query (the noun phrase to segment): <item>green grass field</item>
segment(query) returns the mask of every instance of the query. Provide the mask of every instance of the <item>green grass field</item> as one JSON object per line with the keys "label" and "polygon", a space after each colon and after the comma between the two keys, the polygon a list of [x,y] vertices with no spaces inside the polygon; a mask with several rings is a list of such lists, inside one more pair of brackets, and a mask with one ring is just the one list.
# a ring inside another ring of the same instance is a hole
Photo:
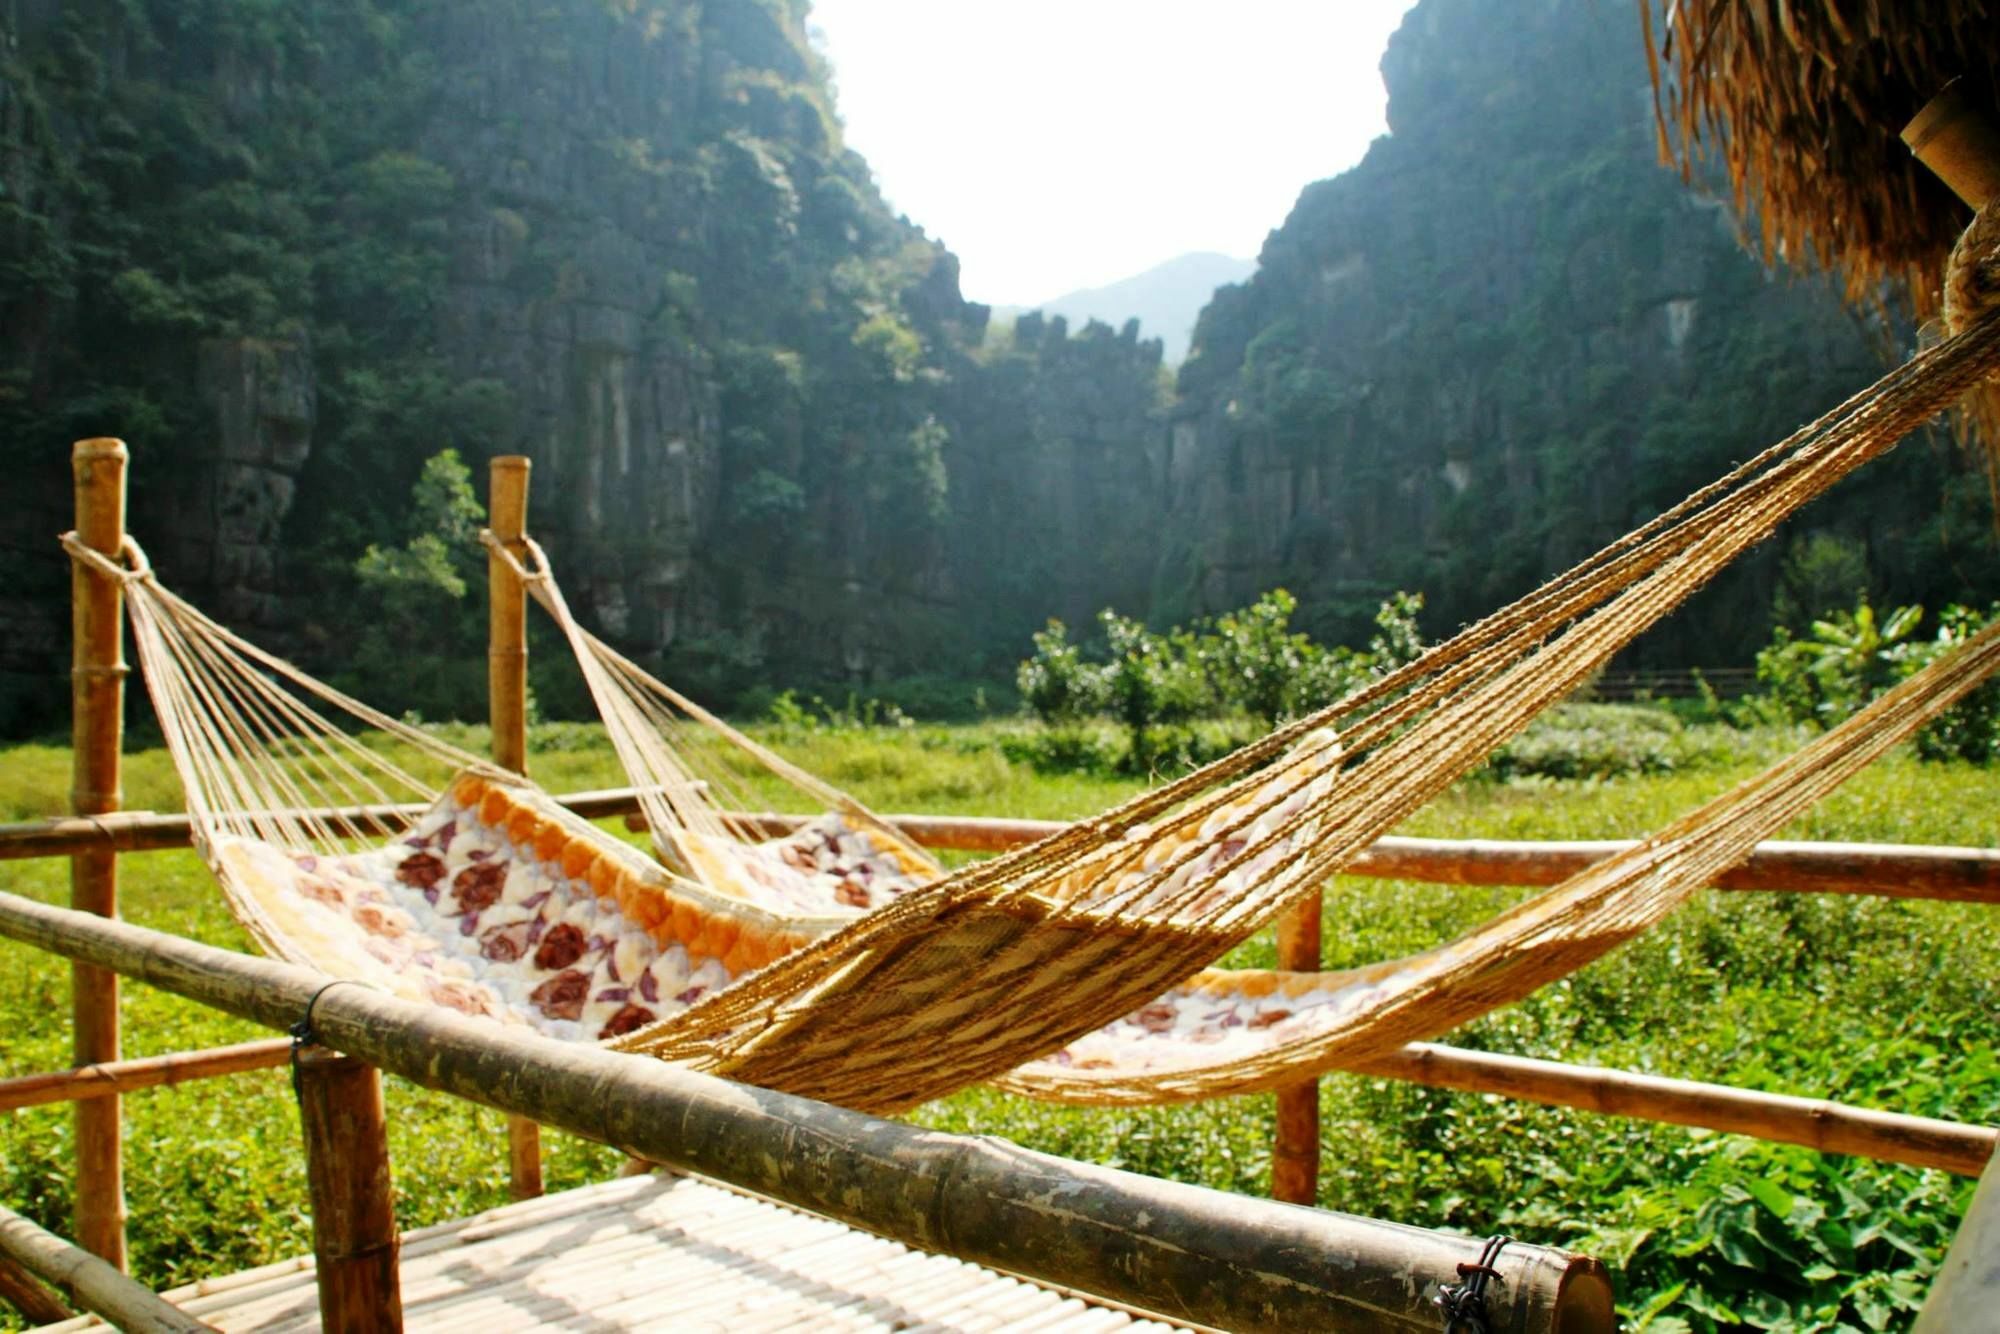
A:
{"label": "green grass field", "polygon": [[[1498,1231],[1595,1252],[1613,1266],[1632,1325],[1652,1329],[1891,1329],[1906,1325],[1972,1191],[1970,1181],[1742,1139],[1336,1075],[1324,1081],[1322,1206],[1480,1234]],[[2000,1062],[1994,1047],[2000,914],[1972,906],[1837,897],[1705,895],[1649,936],[1532,998],[1450,1035],[1462,1045],[1730,1083],[1975,1122],[2000,1122]],[[127,1172],[134,1271],[156,1287],[252,1265],[310,1249],[296,1118],[282,1070],[135,1095],[127,1101]],[[882,810],[1063,818],[1101,809],[1136,785],[1110,774],[1039,772],[1001,748],[1023,723],[954,727],[765,730],[766,741]],[[924,1125],[1005,1136],[1037,1148],[1235,1191],[1266,1190],[1273,1114],[1268,1097],[1142,1111],[1075,1111],[976,1089],[920,1109]],[[1569,779],[1467,780],[1401,832],[1520,839],[1639,835],[1750,773],[1792,738],[1716,727],[1688,731],[1666,772]],[[1900,751],[1787,832],[1790,837],[1995,845],[2000,772],[1925,764]],[[498,1116],[397,1083],[390,1091],[400,1213],[412,1227],[504,1201],[504,1137]],[[1330,967],[1368,961],[1436,944],[1518,898],[1518,892],[1341,878],[1326,893],[1325,954]],[[50,956],[0,943],[0,1075],[67,1065],[67,966]],[[123,911],[131,921],[234,949],[248,946],[192,853],[135,854],[122,860]],[[47,1107],[0,1118],[0,1200],[69,1235],[70,1113]],[[123,997],[127,1054],[138,1056],[262,1036],[247,1025],[134,986]],[[597,729],[562,724],[536,729],[534,773],[555,791],[618,785],[616,762]],[[68,787],[68,754],[56,747],[23,746],[0,752],[0,821],[59,813]],[[616,1169],[612,1152],[555,1134],[545,1139],[551,1189],[601,1178]],[[162,753],[128,756],[127,805],[175,809],[179,790]],[[10,862],[0,886],[51,902],[67,895],[65,864]],[[1240,949],[1237,962],[1270,962],[1271,943],[1261,936]],[[780,795],[745,775],[748,796],[775,803]],[[453,738],[479,750],[483,733],[464,727]]]}

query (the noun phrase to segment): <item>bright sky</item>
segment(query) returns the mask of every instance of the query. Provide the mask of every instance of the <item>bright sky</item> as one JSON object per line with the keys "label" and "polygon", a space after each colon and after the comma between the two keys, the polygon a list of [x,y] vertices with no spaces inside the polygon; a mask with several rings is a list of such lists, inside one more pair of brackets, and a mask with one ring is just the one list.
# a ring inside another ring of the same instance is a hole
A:
{"label": "bright sky", "polygon": [[1350,167],[1386,128],[1379,59],[1409,0],[815,0],[809,22],[834,68],[837,97],[849,144],[867,158],[888,201],[961,257],[963,288],[970,299],[1023,306],[1127,277],[1184,252],[1208,250],[1254,259],[1267,233],[1282,223],[1303,186]]}

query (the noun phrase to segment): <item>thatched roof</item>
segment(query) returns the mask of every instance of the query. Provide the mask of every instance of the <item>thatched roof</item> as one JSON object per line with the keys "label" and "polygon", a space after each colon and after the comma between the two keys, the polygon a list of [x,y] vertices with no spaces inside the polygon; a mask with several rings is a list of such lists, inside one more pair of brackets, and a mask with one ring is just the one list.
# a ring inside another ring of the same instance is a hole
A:
{"label": "thatched roof", "polygon": [[1713,155],[1726,164],[1739,211],[1760,229],[1767,257],[1810,257],[1844,275],[1850,297],[1869,305],[1902,294],[1920,321],[1937,314],[1939,286],[1952,245],[1971,217],[1969,209],[1912,157],[1898,133],[1951,79],[1979,106],[2000,107],[2000,0],[1664,0],[1642,0],[1664,153],[1691,173],[1698,158]]}

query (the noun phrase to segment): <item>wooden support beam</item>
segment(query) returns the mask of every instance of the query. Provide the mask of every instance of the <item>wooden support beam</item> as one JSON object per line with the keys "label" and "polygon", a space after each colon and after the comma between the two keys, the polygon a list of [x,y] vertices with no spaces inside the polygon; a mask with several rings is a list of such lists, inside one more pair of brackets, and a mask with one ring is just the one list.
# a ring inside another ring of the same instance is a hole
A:
{"label": "wooden support beam", "polygon": [[[314,1026],[325,1044],[428,1087],[541,1121],[645,1158],[721,1180],[911,1245],[1210,1327],[1248,1330],[1314,1328],[1404,1331],[1437,1326],[1429,1295],[1479,1255],[1480,1241],[1318,1210],[1305,1210],[1065,1160],[991,1139],[938,1133],[584,1044],[565,1043],[350,986],[327,990],[314,1008]],[[273,1027],[289,1026],[324,984],[324,975],[0,893],[0,935],[122,972],[191,999]],[[1615,1323],[1609,1279],[1595,1260],[1524,1243],[1507,1247],[1498,1260],[1506,1303],[1488,1303],[1492,1333],[1610,1330]]]}
{"label": "wooden support beam", "polygon": [[[72,691],[73,719],[72,811],[86,818],[117,810],[122,803],[120,766],[125,677],[122,586],[114,577],[72,561],[73,641]],[[122,1177],[122,1111],[117,1097],[78,1103],[75,1110],[76,1223],[80,1245],[121,1271],[126,1267],[125,1206]],[[127,449],[115,438],[77,441],[72,452],[76,530],[83,545],[121,562],[125,535]],[[79,964],[72,967],[73,1059],[78,1066],[119,1060],[118,976],[102,969]],[[71,860],[71,905],[107,917],[117,916],[117,866],[115,852],[93,848],[77,852]]]}
{"label": "wooden support beam", "polygon": [[174,1053],[0,1079],[0,1112],[47,1104],[97,1099],[155,1087],[168,1086],[288,1064],[290,1042],[285,1038],[259,1040],[202,1050]]}
{"label": "wooden support beam", "polygon": [[[1317,1205],[1320,1155],[1320,1115],[1319,1082],[1316,1077],[1276,1093],[1276,1122],[1272,1167],[1272,1196],[1278,1200],[1301,1205]],[[1314,893],[1280,919],[1277,930],[1277,966],[1282,969],[1317,973],[1322,965],[1322,898]]]}
{"label": "wooden support beam", "polygon": [[1937,94],[1902,130],[1901,136],[1914,155],[1975,211],[2000,194],[2000,128],[1990,107],[1981,107],[1965,95],[1956,79]]}
{"label": "wooden support beam", "polygon": [[[489,708],[493,758],[497,765],[525,776],[527,772],[527,687],[526,588],[501,555],[489,551]],[[528,563],[525,538],[531,460],[524,456],[501,456],[490,461],[489,511],[491,532],[521,564]],[[531,1119],[508,1117],[510,1193],[516,1200],[537,1197],[544,1191],[539,1128]]]}
{"label": "wooden support beam", "polygon": [[380,1073],[365,1063],[318,1046],[304,1048],[297,1057],[298,1088],[306,1150],[321,1326],[332,1334],[362,1334],[401,1331],[402,1311],[398,1265],[400,1239],[396,1225]]}
{"label": "wooden support beam", "polygon": [[10,1305],[32,1324],[52,1324],[71,1318],[74,1312],[50,1290],[24,1268],[11,1259],[0,1257],[0,1301]]}
{"label": "wooden support beam", "polygon": [[212,1326],[187,1315],[100,1258],[52,1234],[13,1211],[0,1206],[0,1255],[42,1280],[72,1295],[77,1305],[103,1317],[121,1330],[180,1334],[213,1330]]}
{"label": "wooden support beam", "polygon": [[1420,1043],[1351,1067],[1351,1072],[1673,1124],[1689,1125],[1841,1153],[1976,1176],[1986,1169],[2000,1136],[1996,1128],[1864,1109],[1835,1102]]}

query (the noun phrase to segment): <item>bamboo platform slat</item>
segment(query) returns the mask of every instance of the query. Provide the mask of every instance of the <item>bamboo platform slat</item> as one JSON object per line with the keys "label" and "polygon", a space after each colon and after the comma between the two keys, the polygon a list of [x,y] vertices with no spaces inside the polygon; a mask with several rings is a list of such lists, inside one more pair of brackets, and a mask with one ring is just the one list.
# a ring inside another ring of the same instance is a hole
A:
{"label": "bamboo platform slat", "polygon": [[[697,1178],[659,1175],[627,1178],[528,1201],[406,1235],[401,1255],[405,1328],[439,1334],[461,1329],[487,1334],[552,1327],[573,1331],[671,1328],[676,1331],[889,1330],[1045,1330],[1158,1332],[1181,1328],[953,1259],[923,1252]],[[178,1288],[164,1296],[190,1314],[225,1331],[318,1329],[314,1266],[304,1258]],[[47,1327],[51,1334],[104,1328],[92,1317]]]}

